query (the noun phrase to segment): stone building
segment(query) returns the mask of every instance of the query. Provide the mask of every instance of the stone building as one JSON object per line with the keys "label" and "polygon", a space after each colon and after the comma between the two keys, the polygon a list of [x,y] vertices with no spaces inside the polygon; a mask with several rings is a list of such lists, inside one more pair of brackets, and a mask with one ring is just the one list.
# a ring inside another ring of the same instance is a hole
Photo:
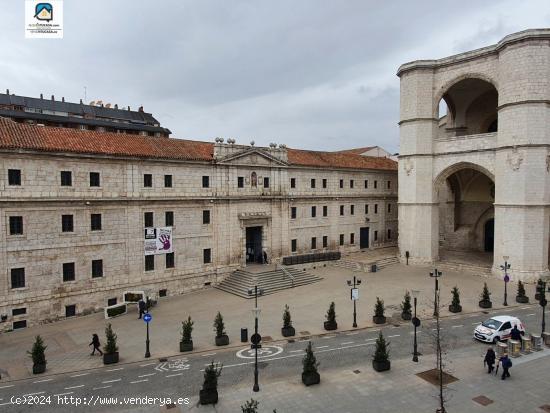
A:
{"label": "stone building", "polygon": [[[397,240],[397,163],[389,159],[345,153],[296,150],[281,146],[259,147],[222,142],[220,138],[214,143],[23,124],[0,117],[0,226],[3,230],[0,237],[0,301],[1,329],[18,328],[35,323],[96,311],[121,299],[124,290],[148,289],[160,295],[172,295],[218,283],[235,270],[261,259],[264,249],[272,262],[280,262],[282,257],[306,253],[338,250],[345,252],[395,245]],[[150,242],[163,237],[167,248],[163,254],[147,253]]]}
{"label": "stone building", "polygon": [[[454,251],[470,252],[473,259],[486,256],[494,274],[503,275],[500,267],[505,260],[511,264],[512,279],[533,280],[549,273],[550,191],[550,29],[524,31],[506,36],[498,44],[437,60],[414,61],[403,65],[398,70],[401,86],[399,181],[399,245],[401,258],[405,260],[408,252],[411,263],[434,263]],[[439,108],[446,108],[446,113],[439,113]]]}

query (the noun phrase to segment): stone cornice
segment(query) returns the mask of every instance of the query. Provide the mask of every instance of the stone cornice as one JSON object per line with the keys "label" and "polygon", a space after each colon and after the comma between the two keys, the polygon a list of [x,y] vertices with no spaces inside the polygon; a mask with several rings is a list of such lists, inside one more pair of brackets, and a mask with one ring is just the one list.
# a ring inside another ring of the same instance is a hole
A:
{"label": "stone cornice", "polygon": [[501,105],[497,107],[497,111],[513,106],[523,105],[532,104],[540,104],[549,105],[550,107],[550,100],[542,99],[538,100],[525,100],[513,102],[506,103]]}
{"label": "stone cornice", "polygon": [[397,159],[403,159],[415,157],[433,157],[451,155],[471,153],[488,152],[492,152],[508,150],[514,149],[537,148],[550,148],[550,144],[520,144],[516,145],[511,145],[501,146],[494,148],[480,149],[476,149],[461,151],[440,152],[430,153],[404,154],[400,154]]}
{"label": "stone cornice", "polygon": [[426,117],[420,117],[416,118],[411,118],[402,120],[398,122],[398,125],[401,125],[406,123],[417,122],[439,122],[439,120],[438,118]]}

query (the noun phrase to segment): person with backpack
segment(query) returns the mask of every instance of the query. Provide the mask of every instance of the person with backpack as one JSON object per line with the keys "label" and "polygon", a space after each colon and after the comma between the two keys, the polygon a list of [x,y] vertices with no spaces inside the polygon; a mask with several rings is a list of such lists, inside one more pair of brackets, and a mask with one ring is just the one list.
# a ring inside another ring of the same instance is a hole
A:
{"label": "person with backpack", "polygon": [[507,353],[504,353],[502,357],[501,357],[499,361],[502,366],[503,370],[502,374],[501,379],[504,380],[508,377],[511,377],[509,371],[509,370],[512,366],[512,362]]}
{"label": "person with backpack", "polygon": [[103,353],[100,348],[100,343],[99,338],[97,334],[93,334],[92,341],[89,345],[89,346],[93,345],[93,350],[91,354],[89,355],[94,355],[96,350],[98,351],[100,355],[103,355]]}
{"label": "person with backpack", "polygon": [[487,365],[489,374],[493,371],[495,362],[496,360],[496,356],[495,352],[493,348],[489,348],[485,356],[484,360],[484,364]]}

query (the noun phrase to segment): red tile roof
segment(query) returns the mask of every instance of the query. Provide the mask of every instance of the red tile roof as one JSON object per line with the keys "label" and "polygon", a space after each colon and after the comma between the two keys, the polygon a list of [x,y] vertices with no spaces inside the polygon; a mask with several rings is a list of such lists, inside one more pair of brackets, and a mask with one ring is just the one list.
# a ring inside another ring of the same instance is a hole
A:
{"label": "red tile roof", "polygon": [[[59,152],[162,159],[213,161],[214,143],[207,142],[116,133],[81,130],[69,128],[29,125],[15,122],[9,119],[0,117],[0,149],[27,150],[51,152]],[[291,165],[317,167],[365,169],[397,170],[397,162],[387,158],[369,157],[347,152],[323,152],[300,150],[288,148],[288,160]]]}
{"label": "red tile roof", "polygon": [[348,153],[361,154],[370,150],[376,147],[377,146],[372,146],[368,147],[356,148],[338,151],[338,153]]}

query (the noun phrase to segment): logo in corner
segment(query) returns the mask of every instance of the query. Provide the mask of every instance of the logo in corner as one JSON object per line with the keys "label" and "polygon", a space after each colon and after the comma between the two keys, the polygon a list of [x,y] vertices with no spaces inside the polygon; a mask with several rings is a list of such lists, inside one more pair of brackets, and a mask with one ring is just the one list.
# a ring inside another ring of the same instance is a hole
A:
{"label": "logo in corner", "polygon": [[53,20],[53,7],[51,3],[37,3],[35,7],[35,12],[34,16],[37,20],[44,21],[49,21]]}

